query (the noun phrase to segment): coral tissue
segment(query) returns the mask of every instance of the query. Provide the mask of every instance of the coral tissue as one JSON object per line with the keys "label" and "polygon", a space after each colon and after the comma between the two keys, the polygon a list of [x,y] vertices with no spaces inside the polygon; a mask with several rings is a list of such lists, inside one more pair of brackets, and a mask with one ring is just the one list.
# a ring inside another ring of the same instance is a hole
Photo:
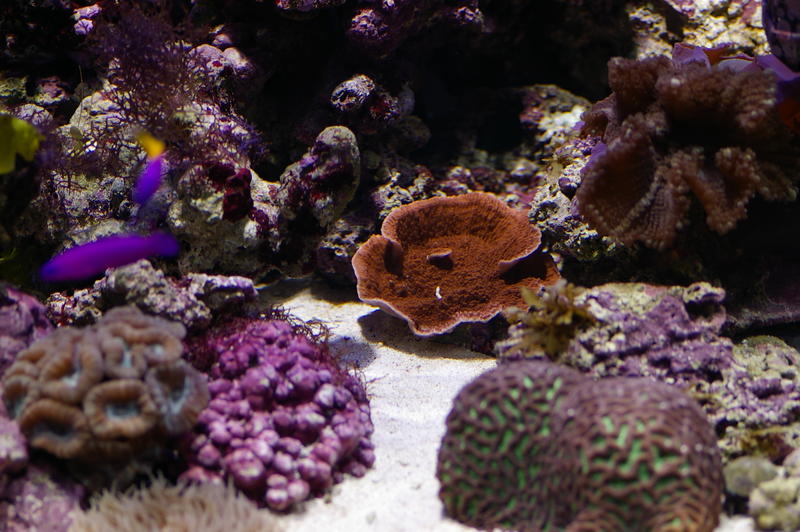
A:
{"label": "coral tissue", "polygon": [[772,73],[761,70],[757,63],[739,58],[723,59],[721,50],[689,50],[684,46],[676,46],[672,60],[660,56],[635,61],[616,57],[609,62],[609,82],[614,94],[594,105],[584,116],[584,133],[599,135],[602,140],[594,149],[576,196],[578,208],[582,216],[601,234],[614,237],[626,244],[640,242],[651,248],[664,249],[673,246],[678,230],[688,223],[693,197],[704,210],[708,227],[720,234],[728,232],[747,215],[747,204],[756,195],[770,201],[795,199],[800,156],[792,143],[792,135],[781,123],[777,110],[776,83]]}
{"label": "coral tissue", "polygon": [[42,449],[61,458],[96,461],[130,458],[163,442],[165,438],[190,430],[209,398],[205,377],[182,360],[184,329],[182,325],[145,315],[134,307],[118,307],[108,312],[95,326],[84,328],[62,327],[20,352],[2,378],[2,398],[10,415],[17,420],[31,447]]}
{"label": "coral tissue", "polygon": [[533,289],[554,283],[560,277],[551,256],[539,250],[540,232],[528,222],[526,215],[509,207],[500,200],[488,194],[471,193],[455,197],[439,197],[415,202],[392,211],[382,224],[382,235],[374,235],[357,251],[352,262],[358,281],[357,288],[360,299],[406,320],[415,334],[425,336],[448,332],[461,322],[487,321],[505,308],[524,305],[520,291],[523,286]]}
{"label": "coral tissue", "polygon": [[439,494],[447,514],[465,524],[485,529],[596,531],[683,531],[710,532],[716,528],[721,510],[722,466],[714,431],[697,403],[674,387],[642,378],[611,378],[596,381],[569,368],[551,363],[522,361],[503,364],[479,376],[460,391],[446,420],[447,429],[439,451],[437,473],[441,485]]}

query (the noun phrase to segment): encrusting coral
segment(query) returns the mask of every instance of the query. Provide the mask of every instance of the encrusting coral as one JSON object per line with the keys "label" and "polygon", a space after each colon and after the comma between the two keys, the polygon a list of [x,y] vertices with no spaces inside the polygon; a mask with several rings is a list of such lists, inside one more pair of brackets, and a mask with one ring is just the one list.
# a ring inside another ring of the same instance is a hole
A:
{"label": "encrusting coral", "polygon": [[800,153],[793,145],[791,132],[782,125],[776,107],[776,81],[771,73],[760,69],[754,62],[722,60],[723,50],[711,49],[698,54],[699,50],[677,44],[672,58],[654,57],[641,60],[614,58],[608,64],[608,78],[613,94],[593,106],[584,116],[583,134],[599,135],[602,140],[594,149],[576,196],[579,211],[599,233],[616,238],[626,244],[641,242],[651,248],[664,249],[673,245],[678,231],[690,221],[692,197],[696,198],[704,210],[708,227],[720,234],[728,232],[746,216],[748,203],[755,195],[770,201],[795,199],[797,192],[795,184],[800,166]]}
{"label": "encrusting coral", "polygon": [[69,532],[105,532],[115,530],[129,532],[277,532],[281,530],[274,515],[258,509],[255,505],[230,485],[202,484],[187,484],[169,485],[163,478],[155,478],[148,486],[132,489],[124,493],[106,492],[92,501],[90,509],[73,511]]}
{"label": "encrusting coral", "polygon": [[714,432],[698,404],[675,388],[646,379],[615,378],[596,381],[566,367],[544,362],[518,361],[504,364],[479,376],[460,391],[446,420],[447,430],[439,450],[437,476],[441,482],[440,495],[448,515],[468,525],[486,529],[498,527],[522,530],[561,529],[571,531],[690,530],[694,532],[709,532],[715,529],[721,509],[722,466]]}
{"label": "encrusting coral", "polygon": [[186,480],[220,482],[228,478],[258,504],[276,510],[286,510],[312,496],[320,495],[343,478],[343,472],[362,477],[375,460],[370,439],[373,429],[366,391],[358,377],[340,368],[323,343],[316,342],[305,328],[292,325],[284,319],[262,317],[225,322],[188,342],[192,363],[210,374],[211,402],[201,414],[194,432],[187,436],[183,453],[190,467],[181,477]]}
{"label": "encrusting coral", "polygon": [[131,458],[145,449],[152,449],[167,437],[176,436],[190,429],[209,399],[205,377],[181,359],[184,329],[181,325],[145,315],[134,307],[118,307],[108,312],[95,326],[84,328],[61,327],[21,352],[2,378],[2,398],[11,416],[17,420],[31,447],[42,449],[61,458],[86,460]]}
{"label": "encrusting coral", "polygon": [[352,262],[358,282],[357,286],[359,298],[407,321],[414,334],[426,336],[448,332],[461,322],[487,321],[509,306],[522,306],[520,287],[535,289],[554,283],[560,276],[550,255],[539,250],[540,232],[528,222],[525,212],[514,210],[491,194],[471,193],[454,197],[438,197],[415,202],[393,210],[384,221],[380,235],[374,235],[357,250]]}

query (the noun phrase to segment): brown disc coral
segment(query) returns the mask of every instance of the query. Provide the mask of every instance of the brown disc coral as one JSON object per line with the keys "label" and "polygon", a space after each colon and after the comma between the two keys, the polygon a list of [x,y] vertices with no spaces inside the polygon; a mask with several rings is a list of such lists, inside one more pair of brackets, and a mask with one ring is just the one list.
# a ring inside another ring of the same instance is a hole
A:
{"label": "brown disc coral", "polygon": [[528,222],[526,214],[511,208],[494,196],[482,192],[453,197],[437,197],[412,203],[396,209],[383,221],[381,235],[373,235],[355,254],[352,263],[358,282],[357,286],[359,298],[407,321],[414,334],[426,336],[448,332],[461,322],[489,320],[506,307],[523,305],[520,290],[523,286],[534,289],[551,284],[560,277],[551,256],[539,250],[540,232]]}
{"label": "brown disc coral", "polygon": [[666,249],[673,245],[679,230],[689,222],[692,202],[704,210],[707,227],[722,235],[747,216],[747,204],[757,195],[768,201],[793,200],[797,193],[796,184],[800,169],[800,153],[793,143],[793,135],[781,122],[777,110],[776,81],[771,73],[763,70],[755,63],[740,58],[721,60],[721,51],[676,47],[672,61],[662,56],[638,60],[615,58],[608,63],[609,83],[614,93],[584,114],[584,134],[599,135],[602,140],[594,149],[576,196],[578,210],[591,226],[603,235],[614,237],[626,244],[640,242],[651,248]]}

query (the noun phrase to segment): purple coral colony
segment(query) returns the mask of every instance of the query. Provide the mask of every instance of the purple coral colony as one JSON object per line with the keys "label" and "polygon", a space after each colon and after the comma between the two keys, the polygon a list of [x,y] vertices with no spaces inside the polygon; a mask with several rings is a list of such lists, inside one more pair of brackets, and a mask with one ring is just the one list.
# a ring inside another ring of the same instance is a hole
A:
{"label": "purple coral colony", "polygon": [[[129,530],[456,530],[679,531],[800,530],[800,141],[800,0],[5,0],[0,3],[0,486],[0,531]],[[206,500],[168,518],[156,493],[172,490]],[[409,421],[420,410],[441,408],[433,428]],[[410,444],[417,463],[398,462],[392,455]],[[134,518],[146,500],[153,523]],[[442,404],[425,404],[419,382]],[[243,516],[220,523],[203,513]]]}

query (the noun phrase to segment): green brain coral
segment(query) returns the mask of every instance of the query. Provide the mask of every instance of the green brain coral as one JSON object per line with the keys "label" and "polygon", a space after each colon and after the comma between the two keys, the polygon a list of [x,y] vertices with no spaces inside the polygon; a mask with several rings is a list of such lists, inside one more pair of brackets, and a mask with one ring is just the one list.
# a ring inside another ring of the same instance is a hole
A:
{"label": "green brain coral", "polygon": [[447,431],[440,446],[437,473],[441,485],[440,495],[448,515],[473,527],[527,530],[607,531],[713,531],[721,509],[722,472],[714,431],[697,404],[675,388],[646,379],[618,378],[595,381],[568,368],[544,362],[521,361],[508,363],[481,375],[461,390],[447,419]]}

